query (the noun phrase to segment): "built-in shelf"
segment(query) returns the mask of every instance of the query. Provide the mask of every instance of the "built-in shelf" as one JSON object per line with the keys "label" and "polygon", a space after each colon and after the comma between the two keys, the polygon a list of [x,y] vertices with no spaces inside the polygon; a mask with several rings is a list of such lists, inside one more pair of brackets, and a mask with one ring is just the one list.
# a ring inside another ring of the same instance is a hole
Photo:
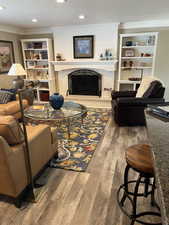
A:
{"label": "built-in shelf", "polygon": [[137,56],[139,57],[120,57],[123,59],[152,59],[154,57],[151,56],[150,58],[149,56],[145,57]]}
{"label": "built-in shelf", "polygon": [[47,88],[43,87],[45,88],[41,87],[39,88],[38,89],[38,90],[42,90],[47,91],[50,89],[48,88]]}
{"label": "built-in shelf", "polygon": [[158,33],[156,32],[149,32],[145,33],[136,33],[124,34],[120,34],[119,59],[119,66],[118,75],[117,90],[135,90],[139,87],[140,81],[128,80],[130,78],[134,79],[136,78],[148,76],[153,76],[154,74],[155,62],[157,45]]}
{"label": "built-in shelf", "polygon": [[48,70],[48,68],[25,68],[28,70]]}
{"label": "built-in shelf", "polygon": [[152,46],[148,45],[144,45],[140,46],[142,45],[139,45],[135,46],[122,46],[122,48],[127,48],[125,49],[134,48],[153,48],[155,46],[151,45]]}
{"label": "built-in shelf", "polygon": [[48,61],[48,59],[25,59],[25,61],[32,61],[39,62],[44,61]]}
{"label": "built-in shelf", "polygon": [[26,79],[26,80],[31,81],[35,81],[39,80],[40,84],[39,85],[36,89],[36,102],[39,103],[43,103],[49,100],[49,95],[53,93],[52,89],[55,84],[55,80],[54,75],[53,75],[49,72],[50,70],[49,61],[53,61],[53,53],[52,40],[47,38],[40,38],[36,39],[23,39],[21,40],[24,63],[25,68],[27,72]]}
{"label": "built-in shelf", "polygon": [[139,84],[141,81],[137,81],[123,80],[118,81],[122,84],[131,84],[135,83]]}
{"label": "built-in shelf", "polygon": [[29,49],[23,49],[27,51],[29,50],[30,51],[48,51],[48,49],[44,48],[45,49],[41,49],[29,48],[31,49],[27,48]]}
{"label": "built-in shelf", "polygon": [[[44,79],[37,79],[41,82],[48,82],[48,80]],[[36,81],[38,80],[32,79],[26,79],[24,80],[31,81]]]}
{"label": "built-in shelf", "polygon": [[123,69],[152,69],[152,67],[120,67]]}

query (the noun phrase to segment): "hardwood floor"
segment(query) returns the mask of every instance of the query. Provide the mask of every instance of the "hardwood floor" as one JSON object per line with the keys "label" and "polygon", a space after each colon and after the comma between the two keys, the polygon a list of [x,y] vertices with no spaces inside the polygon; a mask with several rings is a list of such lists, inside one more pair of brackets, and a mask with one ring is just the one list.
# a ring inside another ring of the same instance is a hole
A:
{"label": "hardwood floor", "polygon": [[[142,127],[129,128],[125,127],[118,128],[111,119],[110,119],[106,127],[105,134],[100,145],[98,147],[86,172],[82,173],[57,169],[48,169],[48,182],[44,189],[43,195],[36,204],[28,204],[22,209],[18,209],[8,202],[2,200],[6,200],[1,196],[0,207],[0,224],[3,225],[124,225],[131,224],[129,220],[120,210],[116,200],[116,193],[119,185],[123,183],[123,173],[126,165],[124,158],[125,150],[128,146],[139,143],[147,143],[147,135],[146,128]],[[145,203],[140,201],[141,208],[146,207]]]}

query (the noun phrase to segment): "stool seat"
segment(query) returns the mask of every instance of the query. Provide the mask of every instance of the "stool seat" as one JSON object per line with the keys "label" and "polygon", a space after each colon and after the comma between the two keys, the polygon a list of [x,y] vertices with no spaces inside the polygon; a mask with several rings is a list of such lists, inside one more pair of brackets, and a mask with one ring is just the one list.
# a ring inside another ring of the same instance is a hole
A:
{"label": "stool seat", "polygon": [[149,145],[145,144],[139,144],[131,146],[126,150],[126,160],[129,165],[133,168],[140,172],[144,173],[148,174],[147,173],[153,176],[154,174],[153,158],[151,150]]}

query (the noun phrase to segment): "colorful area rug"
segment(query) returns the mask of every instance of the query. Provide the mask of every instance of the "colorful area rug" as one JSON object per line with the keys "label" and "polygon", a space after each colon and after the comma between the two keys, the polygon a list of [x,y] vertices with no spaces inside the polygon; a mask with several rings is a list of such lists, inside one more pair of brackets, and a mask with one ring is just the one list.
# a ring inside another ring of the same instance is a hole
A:
{"label": "colorful area rug", "polygon": [[88,109],[88,111],[87,115],[84,119],[83,123],[82,125],[81,120],[76,121],[76,120],[72,121],[71,126],[71,137],[69,141],[68,142],[67,135],[67,127],[63,125],[59,131],[58,137],[61,141],[62,139],[63,148],[67,149],[70,151],[70,155],[69,159],[64,161],[58,162],[54,162],[52,163],[54,167],[62,168],[64,169],[77,171],[81,172],[86,170],[88,165],[91,160],[94,153],[98,144],[103,136],[105,127],[107,123],[110,116],[110,110],[104,109]]}

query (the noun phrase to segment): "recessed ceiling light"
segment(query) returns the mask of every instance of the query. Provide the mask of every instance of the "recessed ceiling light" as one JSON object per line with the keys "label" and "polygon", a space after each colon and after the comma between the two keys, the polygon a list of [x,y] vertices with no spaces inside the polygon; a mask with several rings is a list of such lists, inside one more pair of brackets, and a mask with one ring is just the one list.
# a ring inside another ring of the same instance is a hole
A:
{"label": "recessed ceiling light", "polygon": [[32,20],[33,23],[35,23],[39,21],[35,18],[33,19]]}
{"label": "recessed ceiling light", "polygon": [[80,16],[79,14],[79,19],[83,20],[84,18],[85,20],[85,15],[81,14]]}
{"label": "recessed ceiling light", "polygon": [[56,0],[57,3],[64,3],[68,0]]}
{"label": "recessed ceiling light", "polygon": [[0,5],[0,10],[2,10],[6,8],[2,6],[1,7]]}

